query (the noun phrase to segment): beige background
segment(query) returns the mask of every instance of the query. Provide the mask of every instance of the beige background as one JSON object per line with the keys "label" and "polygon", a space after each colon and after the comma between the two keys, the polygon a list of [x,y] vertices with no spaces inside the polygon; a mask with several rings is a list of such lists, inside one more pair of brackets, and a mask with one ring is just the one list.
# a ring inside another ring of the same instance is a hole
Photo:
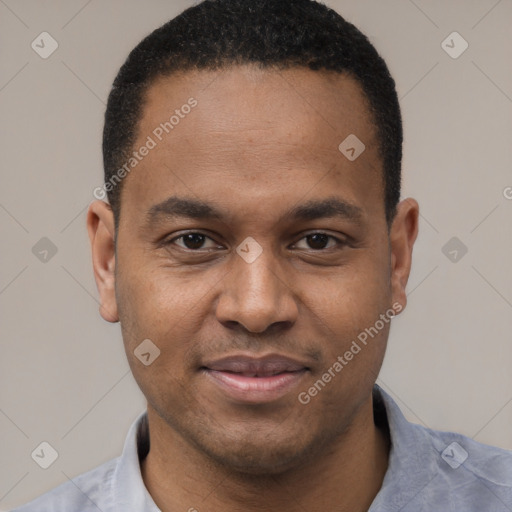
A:
{"label": "beige background", "polygon": [[[7,510],[119,454],[129,425],[146,404],[129,372],[118,325],[109,325],[100,319],[84,218],[94,188],[102,183],[100,143],[105,100],[115,74],[130,50],[142,37],[192,3],[188,1],[0,0],[0,135],[1,153],[0,222],[2,233],[0,300],[2,348],[0,360],[0,431],[1,437],[0,508]],[[327,2],[366,33],[385,57],[397,81],[405,123],[404,195],[416,196],[422,208],[421,232],[415,251],[408,310],[394,321],[387,358],[378,382],[397,399],[407,417],[432,428],[459,431],[479,441],[512,449],[512,228],[512,142],[512,74],[510,64],[512,4],[509,0],[384,0],[358,1],[332,0]],[[54,465],[44,471],[31,459],[31,452],[45,440],[60,454]],[[33,51],[30,43],[43,31],[48,31],[60,46],[46,61]],[[451,59],[440,43],[455,30],[470,44],[458,59]],[[454,264],[441,249],[455,235],[469,248],[467,254]],[[59,251],[45,263],[36,258],[31,249],[43,236],[49,238]]]}

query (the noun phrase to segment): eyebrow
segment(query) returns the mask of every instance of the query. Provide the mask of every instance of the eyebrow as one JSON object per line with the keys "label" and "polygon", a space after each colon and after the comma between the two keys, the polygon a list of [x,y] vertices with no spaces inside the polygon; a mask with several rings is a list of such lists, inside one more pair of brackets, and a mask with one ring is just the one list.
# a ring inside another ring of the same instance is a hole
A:
{"label": "eyebrow", "polygon": [[[161,220],[169,219],[179,217],[201,220],[208,219],[225,220],[225,214],[213,205],[201,200],[171,196],[162,202],[153,206],[147,211],[146,218],[149,225],[156,223]],[[313,220],[323,218],[331,218],[338,217],[359,224],[363,217],[363,208],[335,197],[331,197],[320,200],[312,200],[300,205],[296,206],[284,214],[283,219],[292,220]]]}
{"label": "eyebrow", "polygon": [[321,200],[312,200],[304,204],[296,206],[285,215],[286,218],[301,220],[313,220],[321,218],[332,218],[337,217],[358,223],[357,224],[361,223],[363,216],[363,208],[335,197],[331,197]]}
{"label": "eyebrow", "polygon": [[161,218],[165,218],[183,217],[201,220],[202,219],[222,219],[223,215],[218,209],[206,202],[194,199],[180,198],[175,196],[171,196],[162,202],[151,207],[147,212],[146,216],[148,224],[152,224],[159,221]]}

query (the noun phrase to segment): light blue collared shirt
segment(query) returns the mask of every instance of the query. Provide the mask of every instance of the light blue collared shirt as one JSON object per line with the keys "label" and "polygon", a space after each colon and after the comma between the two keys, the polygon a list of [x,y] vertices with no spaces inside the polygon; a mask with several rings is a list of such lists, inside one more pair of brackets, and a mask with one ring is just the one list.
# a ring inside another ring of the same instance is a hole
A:
{"label": "light blue collared shirt", "polygon": [[[512,512],[512,452],[478,443],[467,437],[454,433],[436,431],[407,422],[397,405],[389,395],[376,385],[374,389],[374,412],[377,423],[388,423],[391,445],[388,468],[381,488],[368,512]],[[146,413],[142,413],[131,426],[126,439],[122,455],[66,483],[12,512],[160,512],[147,490],[141,477],[139,457],[146,457],[149,444]]]}

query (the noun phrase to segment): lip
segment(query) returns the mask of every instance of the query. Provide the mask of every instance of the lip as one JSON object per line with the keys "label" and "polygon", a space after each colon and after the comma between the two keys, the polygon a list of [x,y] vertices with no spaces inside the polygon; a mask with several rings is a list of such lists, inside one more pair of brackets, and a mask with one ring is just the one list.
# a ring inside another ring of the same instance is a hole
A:
{"label": "lip", "polygon": [[309,369],[306,364],[286,356],[275,354],[271,354],[264,357],[258,357],[243,355],[234,355],[209,362],[202,366],[201,370],[218,389],[236,402],[257,404],[273,402],[284,396],[297,386]]}

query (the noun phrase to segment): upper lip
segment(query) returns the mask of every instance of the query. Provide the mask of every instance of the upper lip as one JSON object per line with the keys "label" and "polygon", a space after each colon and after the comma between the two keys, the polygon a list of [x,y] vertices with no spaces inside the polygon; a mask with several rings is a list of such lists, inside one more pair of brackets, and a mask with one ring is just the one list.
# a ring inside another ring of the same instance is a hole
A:
{"label": "upper lip", "polygon": [[258,357],[243,355],[234,355],[210,361],[203,365],[203,368],[216,371],[222,371],[249,375],[254,376],[269,376],[287,372],[296,372],[310,369],[305,364],[287,356],[275,354],[271,354],[263,357]]}

